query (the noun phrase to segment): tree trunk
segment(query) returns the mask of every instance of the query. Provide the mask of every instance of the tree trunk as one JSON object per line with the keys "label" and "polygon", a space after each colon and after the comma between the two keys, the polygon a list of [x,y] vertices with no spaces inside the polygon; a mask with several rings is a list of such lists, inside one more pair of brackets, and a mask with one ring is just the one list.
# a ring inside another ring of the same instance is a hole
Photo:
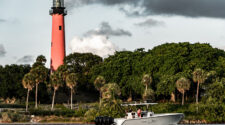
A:
{"label": "tree trunk", "polygon": [[128,102],[132,102],[132,94],[130,90],[129,98],[127,100]]}
{"label": "tree trunk", "polygon": [[55,97],[56,89],[54,89],[54,91],[52,101],[52,105],[51,110],[55,109],[54,108]]}
{"label": "tree trunk", "polygon": [[100,95],[99,100],[99,108],[101,105],[101,99],[102,95],[100,90],[99,92]]}
{"label": "tree trunk", "polygon": [[73,108],[73,89],[71,89],[71,111]]}
{"label": "tree trunk", "polygon": [[196,104],[198,104],[199,91],[199,82],[198,80],[197,89],[196,100]]}
{"label": "tree trunk", "polygon": [[37,103],[38,89],[38,83],[36,83],[36,87],[35,100],[35,107],[37,110],[38,105],[37,107],[38,104]]}
{"label": "tree trunk", "polygon": [[184,97],[185,93],[182,93],[182,105],[184,105]]}
{"label": "tree trunk", "polygon": [[28,111],[28,107],[29,95],[29,91],[31,90],[28,90],[27,93],[26,106],[26,113]]}
{"label": "tree trunk", "polygon": [[146,86],[146,92],[148,88],[148,87],[147,83]]}
{"label": "tree trunk", "polygon": [[171,100],[170,98],[171,102],[174,102],[175,104],[176,101],[174,92],[172,92],[171,95]]}

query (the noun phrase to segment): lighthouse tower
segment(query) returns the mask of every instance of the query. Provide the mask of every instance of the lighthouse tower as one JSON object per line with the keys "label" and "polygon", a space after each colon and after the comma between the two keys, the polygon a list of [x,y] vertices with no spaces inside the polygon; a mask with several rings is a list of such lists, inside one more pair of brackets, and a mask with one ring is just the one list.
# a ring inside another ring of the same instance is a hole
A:
{"label": "lighthouse tower", "polygon": [[50,15],[52,16],[52,33],[51,50],[51,71],[53,72],[61,65],[63,65],[63,61],[65,56],[65,33],[64,16],[68,15],[67,14],[67,10],[66,12],[64,5],[64,0],[53,0],[53,6],[50,11]]}

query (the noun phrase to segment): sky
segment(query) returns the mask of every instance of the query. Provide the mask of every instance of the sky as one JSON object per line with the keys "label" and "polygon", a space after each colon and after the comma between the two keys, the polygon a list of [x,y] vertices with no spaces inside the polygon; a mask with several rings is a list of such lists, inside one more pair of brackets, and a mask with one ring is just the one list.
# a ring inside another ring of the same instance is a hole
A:
{"label": "sky", "polygon": [[[74,52],[79,52],[83,53],[87,52],[91,52],[105,58],[117,51],[128,50],[132,51],[138,48],[152,49],[154,47],[166,43],[175,42],[208,43],[212,45],[213,47],[225,50],[225,0],[65,0],[65,4],[68,14],[65,18],[66,36],[66,51],[67,55]],[[49,14],[49,10],[52,5],[52,0],[0,0],[0,65],[13,64],[32,64],[37,56],[42,54],[48,59],[47,66],[49,67],[51,36],[51,28],[52,18]]]}

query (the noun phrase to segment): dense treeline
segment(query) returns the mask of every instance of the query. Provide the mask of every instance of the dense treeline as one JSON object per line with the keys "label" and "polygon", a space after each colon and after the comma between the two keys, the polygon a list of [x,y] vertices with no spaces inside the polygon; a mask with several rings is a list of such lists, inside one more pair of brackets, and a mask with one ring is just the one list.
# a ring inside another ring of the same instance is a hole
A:
{"label": "dense treeline", "polygon": [[[207,72],[215,72],[215,79],[219,80],[225,77],[225,52],[221,50],[212,47],[208,44],[199,44],[201,43],[191,44],[187,42],[185,43],[167,43],[156,47],[151,50],[146,51],[142,48],[134,51],[124,51],[116,52],[115,55],[109,57],[104,60],[100,57],[89,53],[85,54],[76,53],[68,55],[65,59],[65,65],[67,65],[69,71],[78,74],[78,85],[77,90],[82,93],[83,91],[95,93],[96,90],[93,84],[95,79],[100,75],[104,77],[107,83],[116,83],[120,86],[122,94],[121,95],[122,99],[134,98],[134,100],[140,100],[144,89],[142,82],[142,78],[144,74],[150,74],[153,79],[151,86],[150,86],[154,91],[156,101],[165,101],[171,99],[171,94],[175,94],[178,100],[180,95],[176,88],[176,82],[180,77],[185,77],[191,81],[190,91],[187,91],[187,97],[189,101],[193,101],[196,93],[197,84],[192,79],[194,70],[199,68]],[[0,68],[0,98],[10,98],[14,97],[18,99],[21,99],[25,98],[26,92],[21,84],[23,76],[31,70],[31,66],[27,65],[7,65]],[[50,99],[52,93],[48,94],[46,84],[41,84],[41,94],[45,95],[41,99],[45,101]],[[204,95],[203,92],[208,91],[204,88],[213,83],[212,79],[207,79],[202,88],[200,85],[200,95]],[[63,95],[62,93],[69,93],[65,85],[58,91]],[[48,83],[50,78],[47,78]],[[88,94],[84,95],[88,97]],[[68,101],[65,98],[64,101]]]}
{"label": "dense treeline", "polygon": [[[176,82],[179,78],[184,77],[188,78],[191,82],[191,89],[187,93],[189,100],[193,100],[195,96],[197,84],[192,80],[194,70],[199,68],[208,72],[215,71],[217,80],[224,78],[225,76],[224,72],[225,60],[225,51],[213,48],[208,44],[203,44],[195,43],[197,44],[183,43],[168,43],[156,47],[146,52],[144,49],[138,49],[133,52],[128,51],[116,52],[116,54],[104,60],[105,62],[92,68],[92,75],[93,79],[96,78],[96,75],[100,75],[104,76],[107,82],[115,82],[119,84],[122,90],[122,95],[124,99],[127,99],[130,95],[136,99],[134,100],[140,99],[140,97],[143,92],[142,76],[145,74],[149,74],[153,77],[153,81],[151,87],[155,92],[156,97],[156,101],[163,100],[169,100],[172,93],[176,93],[176,96],[179,96],[179,92],[176,89]],[[207,82],[209,85],[213,82],[209,80]],[[204,95],[201,92],[200,95]],[[202,89],[204,87],[199,87]]]}
{"label": "dense treeline", "polygon": [[[142,48],[133,51],[120,51],[111,56],[103,60],[101,57],[88,53],[83,54],[75,53],[68,55],[64,60],[64,65],[59,68],[56,72],[50,75],[50,70],[45,68],[46,58],[40,55],[32,66],[26,65],[12,65],[0,66],[0,98],[15,98],[24,102],[26,98],[26,89],[31,91],[30,98],[31,101],[38,100],[34,98],[37,93],[39,103],[52,103],[54,108],[54,103],[81,102],[94,102],[98,100],[98,97],[108,99],[111,97],[118,97],[123,100],[126,101],[149,99],[156,102],[167,102],[180,103],[184,104],[184,102],[206,104],[202,106],[199,105],[199,110],[204,109],[209,109],[205,111],[215,112],[218,107],[223,110],[225,109],[223,104],[225,100],[225,51],[213,47],[208,44],[199,44],[201,43],[191,44],[187,42],[183,43],[167,43],[146,51]],[[33,77],[37,77],[32,86],[29,81]],[[39,86],[38,93],[31,90],[37,86]],[[224,115],[224,113],[222,112],[216,115]],[[225,119],[220,119],[218,120],[222,121]],[[100,100],[100,103],[105,100]]]}
{"label": "dense treeline", "polygon": [[14,97],[18,99],[22,99],[26,97],[26,93],[21,83],[23,78],[25,74],[29,72],[31,67],[28,65],[7,65],[5,66],[0,66],[0,97],[5,99],[8,98],[12,98]]}

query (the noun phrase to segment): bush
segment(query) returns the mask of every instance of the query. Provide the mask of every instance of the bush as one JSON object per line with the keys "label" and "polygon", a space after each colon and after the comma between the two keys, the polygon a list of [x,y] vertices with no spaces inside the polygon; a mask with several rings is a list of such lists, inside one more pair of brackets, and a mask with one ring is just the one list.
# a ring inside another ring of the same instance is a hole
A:
{"label": "bush", "polygon": [[96,109],[92,108],[90,109],[85,113],[84,118],[85,116],[85,121],[88,122],[93,122],[95,120],[97,113],[98,113]]}
{"label": "bush", "polygon": [[31,115],[40,116],[47,116],[51,115],[60,116],[74,116],[75,114],[75,112],[71,110],[62,110],[64,111],[58,110],[51,111],[47,110],[35,109],[31,109],[30,112]]}
{"label": "bush", "polygon": [[211,123],[224,123],[225,119],[225,106],[224,104],[220,104],[216,103],[214,104],[210,104],[200,105],[199,109],[201,113],[204,117],[206,120],[207,121]]}
{"label": "bush", "polygon": [[87,110],[80,108],[77,110],[71,110],[67,109],[61,110],[56,110],[52,111],[39,109],[31,109],[30,112],[31,115],[42,116],[48,116],[53,115],[57,116],[72,117],[83,117],[85,113]]}
{"label": "bush", "polygon": [[56,109],[67,110],[68,110],[68,108],[61,104],[56,104],[54,108]]}
{"label": "bush", "polygon": [[86,109],[80,106],[78,109],[78,110],[75,111],[76,116],[79,117],[84,117],[85,113],[89,110],[87,109]]}
{"label": "bush", "polygon": [[97,115],[98,116],[109,116],[114,118],[118,118],[126,116],[125,115],[125,110],[123,106],[121,106],[122,102],[122,100],[117,99],[115,100],[105,100],[104,102],[104,99]]}
{"label": "bush", "polygon": [[15,104],[0,104],[0,108],[25,108],[26,106],[25,105]]}
{"label": "bush", "polygon": [[5,112],[1,113],[1,117],[3,122],[11,123],[12,122],[29,122],[30,121],[30,117],[26,115],[21,114],[17,112],[11,111],[7,112]]}

